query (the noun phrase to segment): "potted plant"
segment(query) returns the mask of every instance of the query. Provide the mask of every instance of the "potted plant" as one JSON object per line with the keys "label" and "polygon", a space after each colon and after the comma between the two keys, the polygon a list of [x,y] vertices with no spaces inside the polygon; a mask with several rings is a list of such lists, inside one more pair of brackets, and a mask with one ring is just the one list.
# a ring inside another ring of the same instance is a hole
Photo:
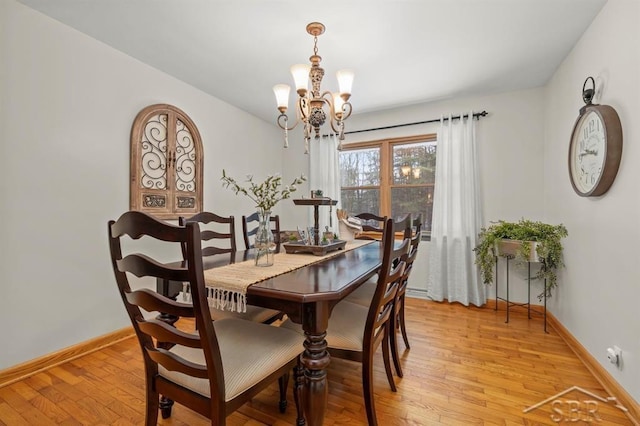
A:
{"label": "potted plant", "polygon": [[[480,268],[484,283],[489,284],[493,282],[493,272],[495,265],[495,259],[497,255],[508,256],[523,261],[539,261],[541,266],[538,272],[531,278],[538,279],[546,279],[545,293],[550,297],[550,290],[557,285],[557,269],[564,266],[562,255],[563,248],[560,240],[568,235],[567,229],[562,224],[552,225],[537,221],[521,219],[517,222],[509,222],[503,221],[493,222],[488,228],[482,228],[478,236],[478,245],[474,248],[475,256],[475,262]],[[543,293],[537,296],[542,299]],[[511,245],[511,249],[507,246]]]}

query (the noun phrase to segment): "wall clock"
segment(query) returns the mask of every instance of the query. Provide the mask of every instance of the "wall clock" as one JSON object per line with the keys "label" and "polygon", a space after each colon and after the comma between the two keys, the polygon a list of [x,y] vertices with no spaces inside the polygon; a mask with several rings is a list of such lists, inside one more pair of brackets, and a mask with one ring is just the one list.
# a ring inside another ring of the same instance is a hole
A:
{"label": "wall clock", "polygon": [[[619,117],[614,108],[608,105],[593,104],[592,101],[595,90],[595,83],[592,77],[588,77],[583,84],[583,99],[585,104],[580,110],[579,115],[574,125],[570,143],[568,162],[571,183],[577,194],[584,197],[600,196],[607,192],[615,179],[620,163],[622,151],[622,129]],[[592,82],[593,88],[585,89],[588,81]]]}

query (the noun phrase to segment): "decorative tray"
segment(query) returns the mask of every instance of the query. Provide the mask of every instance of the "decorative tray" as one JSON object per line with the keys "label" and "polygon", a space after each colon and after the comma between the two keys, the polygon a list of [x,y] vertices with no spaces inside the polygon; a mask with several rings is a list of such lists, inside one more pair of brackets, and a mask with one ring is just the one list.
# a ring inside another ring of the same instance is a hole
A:
{"label": "decorative tray", "polygon": [[297,205],[317,206],[324,205],[328,205],[332,206],[337,204],[337,200],[333,200],[329,198],[323,197],[317,198],[309,198],[297,199],[293,199],[294,204]]}
{"label": "decorative tray", "polygon": [[282,244],[288,254],[297,253],[310,253],[319,256],[325,255],[330,252],[337,250],[345,249],[346,241],[344,240],[338,240],[322,245],[307,245],[301,242],[296,242],[284,243]]}

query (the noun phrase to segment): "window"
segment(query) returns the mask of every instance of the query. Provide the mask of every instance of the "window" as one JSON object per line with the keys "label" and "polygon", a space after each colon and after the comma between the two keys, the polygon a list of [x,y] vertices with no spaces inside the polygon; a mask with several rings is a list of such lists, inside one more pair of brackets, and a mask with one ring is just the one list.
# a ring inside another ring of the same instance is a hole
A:
{"label": "window", "polygon": [[368,142],[345,145],[339,156],[341,176],[341,188],[342,208],[353,214],[364,212],[370,212],[385,216],[398,218],[407,213],[415,215],[422,213],[423,219],[423,232],[428,236],[431,231],[432,208],[435,173],[436,147],[436,134]]}
{"label": "window", "polygon": [[193,121],[181,110],[171,105],[160,104],[147,107],[138,114],[133,124],[131,136],[130,190],[130,209],[142,211],[164,219],[176,219],[181,215],[192,215],[202,210],[203,200],[203,153],[200,135]]}

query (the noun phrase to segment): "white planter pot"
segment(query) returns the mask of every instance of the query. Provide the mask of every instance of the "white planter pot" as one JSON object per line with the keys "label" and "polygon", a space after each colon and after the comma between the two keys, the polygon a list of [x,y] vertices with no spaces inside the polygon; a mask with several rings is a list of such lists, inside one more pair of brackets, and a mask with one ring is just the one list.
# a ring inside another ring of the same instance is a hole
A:
{"label": "white planter pot", "polygon": [[496,243],[495,249],[495,253],[499,256],[504,257],[514,258],[518,256],[519,251],[522,244],[529,244],[529,259],[521,259],[530,262],[539,262],[539,260],[537,252],[537,248],[540,243],[539,242],[502,239]]}

